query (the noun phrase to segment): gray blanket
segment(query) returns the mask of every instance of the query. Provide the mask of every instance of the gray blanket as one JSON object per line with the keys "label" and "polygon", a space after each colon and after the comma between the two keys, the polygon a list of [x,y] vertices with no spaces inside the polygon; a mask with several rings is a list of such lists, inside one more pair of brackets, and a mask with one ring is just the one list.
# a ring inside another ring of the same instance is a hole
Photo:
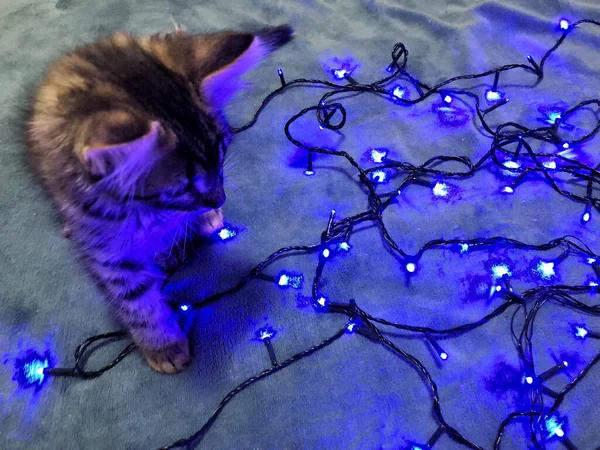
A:
{"label": "gray blanket", "polygon": [[[60,226],[46,196],[24,164],[19,129],[20,111],[48,63],[71,47],[120,29],[143,34],[172,29],[173,19],[200,33],[290,23],[296,30],[296,39],[247,77],[254,86],[233,100],[226,114],[234,127],[249,120],[265,95],[279,86],[276,68],[283,68],[286,78],[332,78],[323,67],[335,67],[335,57],[352,62],[354,78],[367,84],[385,76],[393,45],[400,40],[410,51],[408,71],[428,83],[509,63],[525,63],[528,53],[538,58],[556,41],[559,17],[600,19],[600,8],[594,0],[429,1],[345,0],[198,2],[189,0],[2,0],[0,12],[0,308],[0,449],[154,449],[195,432],[232,388],[271,365],[264,345],[255,339],[255,331],[268,323],[278,332],[271,342],[280,361],[325,339],[345,323],[345,316],[318,313],[306,302],[318,255],[286,257],[265,271],[275,276],[281,269],[305,273],[303,290],[281,289],[268,281],[252,281],[241,291],[187,318],[194,346],[194,361],[184,373],[169,377],[152,372],[136,352],[97,380],[49,379],[38,392],[20,389],[12,378],[15,361],[30,349],[50,352],[57,365],[71,366],[73,349],[83,338],[118,328],[98,292],[75,259],[71,244],[61,237]],[[357,334],[347,334],[330,346],[245,390],[227,406],[199,446],[211,449],[396,449],[427,441],[438,427],[432,413],[432,397],[416,370],[389,350]],[[356,171],[340,158],[318,156],[313,177],[303,175],[306,155],[287,141],[282,128],[289,117],[319,100],[322,89],[298,87],[273,100],[254,127],[236,137],[229,152],[235,165],[228,172],[226,219],[242,230],[234,240],[207,246],[167,287],[177,301],[194,301],[234,285],[249,269],[282,246],[318,243],[332,208],[340,219],[367,209]],[[352,235],[350,252],[335,252],[323,275],[323,288],[331,300],[344,301],[353,298],[372,314],[407,324],[446,328],[477,320],[506,300],[489,294],[491,265],[508,264],[516,291],[544,283],[532,271],[538,258],[555,259],[561,250],[544,253],[500,249],[462,254],[451,248],[426,253],[407,284],[404,267],[385,246],[378,228],[365,224]],[[449,197],[437,197],[429,187],[411,186],[383,215],[390,232],[406,252],[413,255],[429,239],[506,236],[537,245],[571,233],[598,251],[598,216],[584,227],[580,222],[583,206],[558,195],[541,177],[531,176],[511,196],[499,193],[515,177],[491,167],[466,180],[451,180]],[[522,389],[523,374],[509,330],[511,310],[476,331],[439,342],[450,357],[442,363],[422,336],[392,333],[387,336],[426,365],[438,387],[445,420],[483,448],[492,448],[499,423],[511,412],[528,408]],[[489,150],[490,140],[474,123],[472,109],[464,102],[465,123],[454,126],[442,123],[432,107],[439,97],[407,109],[371,95],[343,99],[349,119],[341,135],[320,128],[312,115],[295,124],[294,134],[305,142],[345,150],[360,161],[369,147],[387,147],[392,157],[418,165],[434,155],[465,155],[475,160]],[[535,76],[521,72],[501,77],[499,88],[511,101],[489,115],[492,125],[511,120],[538,127],[547,105],[569,106],[598,95],[600,84],[599,29],[586,27],[576,31],[546,65],[546,78],[534,88]],[[547,382],[557,392],[600,350],[597,340],[575,340],[569,323],[582,322],[600,331],[600,322],[550,303],[544,306],[536,321],[533,341],[536,367],[542,371],[567,358],[570,367]],[[568,438],[581,450],[599,447],[600,375],[596,366],[559,409],[569,419]],[[585,284],[594,273],[576,256],[557,266],[552,283]],[[527,424],[523,420],[508,427],[501,449],[527,449]],[[89,363],[98,367],[118,354],[124,342],[100,348]],[[576,149],[578,159],[598,164],[596,140]],[[464,448],[444,434],[434,448]],[[459,86],[471,86],[481,95],[485,89],[479,82]],[[562,448],[555,439],[547,448]],[[598,295],[582,301],[597,303]]]}

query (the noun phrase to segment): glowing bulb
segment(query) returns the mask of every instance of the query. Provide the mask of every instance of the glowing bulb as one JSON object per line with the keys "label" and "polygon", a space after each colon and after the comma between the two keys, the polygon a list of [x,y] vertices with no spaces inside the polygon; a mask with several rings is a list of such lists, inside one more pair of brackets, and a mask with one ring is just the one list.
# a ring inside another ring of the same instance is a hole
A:
{"label": "glowing bulb", "polygon": [[184,304],[180,305],[180,307],[181,311],[185,311],[184,312],[189,310],[190,306],[191,305],[185,304]]}
{"label": "glowing bulb", "polygon": [[565,433],[562,427],[563,425],[555,415],[545,419],[545,427],[548,433],[547,439],[555,435],[560,438],[560,437],[564,437]]}
{"label": "glowing bulb", "polygon": [[320,306],[325,307],[327,302],[326,298],[321,296],[317,300],[317,302]]}
{"label": "glowing bulb", "polygon": [[218,235],[223,241],[231,239],[237,235],[237,233],[235,230],[225,227],[218,232]]}
{"label": "glowing bulb", "polygon": [[505,275],[511,276],[512,274],[509,269],[507,265],[503,264],[499,264],[492,267],[492,269],[493,275],[495,279],[501,278]]}
{"label": "glowing bulb", "polygon": [[582,217],[582,221],[585,223],[589,222],[591,218],[591,214],[589,212],[585,212]]}
{"label": "glowing bulb", "polygon": [[334,76],[338,79],[342,79],[345,77],[348,72],[346,69],[338,69],[334,70]]}
{"label": "glowing bulb", "polygon": [[270,326],[269,325],[265,325],[265,326],[259,329],[255,332],[256,337],[260,340],[264,341],[264,340],[273,338],[277,333],[277,331]]}
{"label": "glowing bulb", "polygon": [[414,273],[416,269],[416,265],[413,263],[407,263],[406,266],[406,270],[410,273]]}
{"label": "glowing bulb", "polygon": [[370,153],[370,156],[373,162],[378,163],[382,163],[384,158],[386,158],[386,157],[388,153],[386,150],[382,149],[372,149]]}
{"label": "glowing bulb", "polygon": [[400,86],[396,86],[393,91],[393,96],[397,98],[403,98],[405,94],[405,89],[401,88]]}
{"label": "glowing bulb", "polygon": [[461,243],[460,245],[461,249],[461,253],[465,253],[468,252],[469,246],[469,244],[465,243]]}
{"label": "glowing bulb", "polygon": [[443,99],[444,102],[450,104],[452,101],[452,97],[450,95],[446,95]]}
{"label": "glowing bulb", "polygon": [[533,385],[533,377],[529,376],[525,377],[525,379],[526,383],[531,385],[532,383]]}
{"label": "glowing bulb", "polygon": [[546,121],[547,123],[554,124],[556,123],[556,120],[561,119],[561,113],[559,112],[551,112],[548,114],[548,118]]}
{"label": "glowing bulb", "polygon": [[278,68],[277,71],[278,75],[283,75],[283,72],[281,68]]}
{"label": "glowing bulb", "polygon": [[303,173],[307,176],[311,176],[315,174],[316,173],[312,170],[307,170]]}
{"label": "glowing bulb", "polygon": [[567,361],[564,361],[562,362],[565,367],[569,367],[567,366],[569,365]]}
{"label": "glowing bulb", "polygon": [[387,180],[387,175],[385,171],[381,170],[376,170],[372,172],[371,177],[372,180],[378,183],[383,183]]}
{"label": "glowing bulb", "polygon": [[496,91],[488,90],[486,93],[486,99],[491,102],[499,100],[501,97],[501,93]]}
{"label": "glowing bulb", "polygon": [[502,290],[502,287],[499,285],[498,284],[495,288],[496,291],[498,292]]}
{"label": "glowing bulb", "polygon": [[341,242],[338,246],[339,249],[347,252],[352,248],[349,243],[345,242]]}
{"label": "glowing bulb", "polygon": [[590,257],[587,258],[587,263],[590,264],[592,264],[596,262],[596,258]]}
{"label": "glowing bulb", "polygon": [[589,284],[589,286],[593,287],[598,286],[598,283],[593,281],[592,280]]}
{"label": "glowing bulb", "polygon": [[27,385],[30,386],[35,384],[40,385],[43,383],[45,376],[44,369],[48,367],[49,363],[47,359],[43,360],[34,359],[24,365],[22,369]]}
{"label": "glowing bulb", "polygon": [[540,261],[537,266],[537,270],[540,275],[542,279],[548,279],[552,278],[555,274],[554,266],[554,262],[548,262]]}
{"label": "glowing bulb", "polygon": [[508,186],[507,186],[502,189],[502,192],[511,194],[514,193],[514,189],[512,187]]}
{"label": "glowing bulb", "polygon": [[508,168],[516,169],[521,167],[521,164],[515,161],[509,161],[511,160],[503,162],[503,165]]}
{"label": "glowing bulb", "polygon": [[569,149],[570,145],[568,142],[564,142],[562,145],[562,148],[567,149]]}
{"label": "glowing bulb", "polygon": [[545,162],[543,163],[544,167],[551,169],[556,169],[557,166],[555,162],[553,161],[548,161],[550,162]]}
{"label": "glowing bulb", "polygon": [[446,197],[449,193],[449,188],[447,184],[439,182],[437,182],[433,188],[433,194],[437,197]]}
{"label": "glowing bulb", "polygon": [[441,352],[439,355],[442,360],[447,360],[448,358],[448,354],[444,352]]}
{"label": "glowing bulb", "polygon": [[330,255],[330,251],[329,249],[325,249],[322,251],[322,255],[324,258],[328,258]]}
{"label": "glowing bulb", "polygon": [[559,21],[559,25],[560,29],[564,30],[568,30],[570,26],[570,22],[566,19],[562,19]]}
{"label": "glowing bulb", "polygon": [[286,287],[289,286],[295,289],[299,289],[302,285],[304,278],[302,274],[298,275],[295,275],[287,273],[282,273],[277,281],[277,284],[282,287]]}
{"label": "glowing bulb", "polygon": [[353,332],[354,329],[356,325],[356,323],[352,322],[350,322],[349,324],[348,322],[347,329],[350,333]]}

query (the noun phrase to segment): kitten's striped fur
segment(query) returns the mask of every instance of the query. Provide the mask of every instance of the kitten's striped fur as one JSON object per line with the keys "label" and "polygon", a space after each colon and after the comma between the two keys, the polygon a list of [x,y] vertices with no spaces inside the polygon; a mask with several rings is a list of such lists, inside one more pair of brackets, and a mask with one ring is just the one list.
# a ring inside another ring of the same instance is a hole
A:
{"label": "kitten's striped fur", "polygon": [[189,345],[172,312],[164,301],[161,287],[169,274],[190,255],[192,236],[211,233],[223,225],[220,207],[224,201],[222,162],[230,137],[229,129],[220,112],[221,103],[239,76],[270,52],[291,39],[292,29],[282,26],[255,33],[225,33],[203,36],[190,35],[179,29],[174,33],[149,37],[135,37],[122,33],[75,50],[51,66],[37,93],[27,131],[29,160],[58,207],[66,235],[72,239],[93,279],[105,294],[117,316],[129,330],[151,367],[160,372],[177,372],[189,362]]}

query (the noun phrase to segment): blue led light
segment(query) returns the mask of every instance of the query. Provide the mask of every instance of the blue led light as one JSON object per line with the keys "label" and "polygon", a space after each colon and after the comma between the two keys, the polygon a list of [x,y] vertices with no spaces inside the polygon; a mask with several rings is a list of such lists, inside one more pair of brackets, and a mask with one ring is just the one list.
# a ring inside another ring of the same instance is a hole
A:
{"label": "blue led light", "polygon": [[589,212],[585,212],[582,216],[582,221],[585,223],[589,222],[591,218],[591,214]]}
{"label": "blue led light", "polygon": [[498,292],[502,290],[502,287],[499,285],[498,284],[495,288],[496,291]]}
{"label": "blue led light", "polygon": [[352,321],[353,322],[349,322],[346,328],[348,332],[352,333],[353,332],[355,327],[356,327],[356,323]]}
{"label": "blue led light", "polygon": [[224,241],[231,239],[237,235],[237,232],[230,228],[226,227],[222,229],[218,232],[218,234],[219,238]]}
{"label": "blue led light", "polygon": [[372,149],[370,152],[370,156],[372,161],[376,163],[382,163],[385,158],[387,157],[388,151],[384,149]]}
{"label": "blue led light", "polygon": [[180,305],[180,307],[181,311],[185,311],[184,312],[189,310],[190,306],[191,305],[185,304],[184,304]]}
{"label": "blue led light", "polygon": [[282,287],[291,287],[297,289],[301,288],[304,278],[302,274],[296,275],[283,272],[285,273],[280,274],[278,281],[277,279],[277,284]]}
{"label": "blue led light", "polygon": [[40,360],[35,360],[28,363],[23,366],[23,371],[28,383],[32,385],[35,384],[41,385],[45,377],[44,370],[49,364],[47,359],[42,361]]}
{"label": "blue led light", "polygon": [[348,75],[348,70],[344,69],[337,69],[333,71],[335,78],[340,79],[346,78],[345,77],[347,73]]}
{"label": "blue led light", "polygon": [[502,96],[500,92],[495,91],[491,90],[487,90],[489,91],[486,91],[486,99],[490,102],[496,101],[501,99]]}
{"label": "blue led light", "polygon": [[550,124],[555,124],[557,120],[561,118],[561,113],[559,112],[551,112],[547,114],[548,117],[549,118],[545,121]]}
{"label": "blue led light", "polygon": [[393,91],[393,96],[397,98],[403,98],[406,92],[405,89],[399,86],[396,86]]}
{"label": "blue led light", "polygon": [[530,385],[533,384],[534,379],[533,378],[532,376],[526,376],[525,378],[525,382]]}
{"label": "blue led light", "polygon": [[563,429],[564,423],[560,421],[558,417],[554,416],[545,418],[545,428],[548,433],[547,439],[556,436],[560,438],[564,437],[565,433]]}
{"label": "blue led light", "polygon": [[516,169],[521,167],[521,164],[515,161],[512,161],[511,160],[503,162],[503,165],[507,168]]}
{"label": "blue led light", "polygon": [[385,171],[381,170],[376,170],[371,173],[371,179],[376,182],[381,184],[386,182],[387,178],[387,175]]}
{"label": "blue led light", "polygon": [[562,18],[564,19],[560,19],[559,24],[560,29],[564,30],[568,30],[570,26],[570,22],[566,19]]}
{"label": "blue led light", "polygon": [[508,186],[507,186],[502,189],[502,192],[510,194],[514,193],[514,189],[512,187]]}
{"label": "blue led light", "polygon": [[315,174],[316,173],[312,170],[307,170],[303,173],[307,176],[311,176]]}
{"label": "blue led light", "polygon": [[550,279],[555,275],[555,271],[554,269],[555,263],[553,262],[548,262],[540,261],[538,264],[537,269],[536,269],[539,274],[541,278],[546,280]]}
{"label": "blue led light", "polygon": [[572,327],[574,332],[575,338],[580,339],[585,339],[589,332],[585,325],[580,324],[572,325]]}
{"label": "blue led light", "polygon": [[324,258],[328,258],[330,255],[330,250],[326,248],[322,251],[322,255]]}
{"label": "blue led light", "polygon": [[416,269],[416,265],[415,264],[411,262],[406,264],[406,268],[407,272],[412,273],[414,273]]}
{"label": "blue led light", "polygon": [[443,101],[448,104],[450,104],[452,101],[452,97],[450,95],[446,95],[445,97],[444,95]]}
{"label": "blue led light", "polygon": [[449,188],[447,184],[439,182],[437,182],[434,186],[432,190],[434,195],[437,197],[444,197],[448,196],[449,192]]}
{"label": "blue led light", "polygon": [[459,251],[462,253],[464,253],[468,252],[469,248],[469,244],[465,243],[461,243],[460,246],[461,250]]}
{"label": "blue led light", "polygon": [[587,258],[587,263],[590,264],[592,264],[596,262],[596,258],[590,257]]}
{"label": "blue led light", "polygon": [[339,244],[338,247],[341,250],[343,250],[347,252],[352,248],[350,244],[344,241]]}
{"label": "blue led light", "polygon": [[594,287],[598,286],[598,283],[593,281],[590,281],[589,284],[589,286]]}
{"label": "blue led light", "polygon": [[497,279],[501,278],[505,275],[511,276],[512,274],[509,269],[509,267],[505,264],[497,264],[499,265],[494,265],[492,268],[492,272],[495,279]]}
{"label": "blue led light", "polygon": [[440,352],[439,356],[443,361],[444,359],[444,361],[448,359],[448,354],[445,352]]}
{"label": "blue led light", "polygon": [[556,166],[556,162],[552,161],[548,161],[550,162],[545,162],[543,163],[544,167],[545,167],[549,169],[556,169],[557,165]]}
{"label": "blue led light", "polygon": [[274,337],[277,333],[277,331],[270,326],[268,325],[264,325],[266,326],[262,327],[255,332],[255,336],[260,340],[263,341],[266,339],[270,339]]}
{"label": "blue led light", "polygon": [[569,142],[565,142],[562,144],[562,148],[567,149],[571,148],[570,147],[570,146]]}
{"label": "blue led light", "polygon": [[327,302],[327,299],[324,297],[322,296],[317,299],[317,302],[320,306],[325,307]]}
{"label": "blue led light", "polygon": [[20,387],[25,389],[32,388],[36,391],[39,391],[46,379],[45,369],[51,367],[49,352],[45,352],[43,355],[33,350],[28,350],[23,358],[18,358],[15,360],[13,380],[17,382]]}

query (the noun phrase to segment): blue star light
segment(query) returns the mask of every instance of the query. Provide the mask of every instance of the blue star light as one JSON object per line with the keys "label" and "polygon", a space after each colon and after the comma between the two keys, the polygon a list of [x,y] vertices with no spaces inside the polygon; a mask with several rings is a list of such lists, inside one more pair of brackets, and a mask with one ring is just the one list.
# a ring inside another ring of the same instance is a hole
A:
{"label": "blue star light", "polygon": [[376,170],[371,173],[371,179],[377,183],[381,184],[385,183],[387,179],[387,175],[385,171],[381,170]]}
{"label": "blue star light", "polygon": [[489,91],[486,91],[486,99],[490,102],[496,101],[501,99],[502,98],[502,94],[499,92],[491,90],[487,90]]}
{"label": "blue star light", "polygon": [[339,244],[338,247],[341,250],[343,250],[347,252],[352,248],[350,244],[344,241]]}
{"label": "blue star light", "polygon": [[370,156],[373,162],[378,163],[382,163],[383,161],[386,157],[388,153],[388,151],[384,149],[372,149],[370,153]]}
{"label": "blue star light", "polygon": [[218,234],[219,238],[223,241],[229,240],[236,236],[237,235],[237,231],[228,227],[225,227],[219,231]]}
{"label": "blue star light", "polygon": [[277,331],[270,326],[269,325],[265,325],[265,326],[259,329],[255,332],[256,338],[262,341],[266,339],[270,339],[274,337],[277,333]]}
{"label": "blue star light", "polygon": [[548,280],[555,276],[555,272],[554,268],[555,264],[554,262],[548,262],[540,261],[538,264],[537,269],[536,269],[542,279]]}
{"label": "blue star light", "polygon": [[449,193],[449,188],[447,184],[439,182],[437,182],[434,186],[432,190],[434,195],[437,197],[447,197]]}
{"label": "blue star light", "polygon": [[277,284],[282,287],[291,287],[295,289],[301,289],[304,278],[302,274],[296,275],[283,272],[285,273],[280,274]]}
{"label": "blue star light", "polygon": [[512,274],[506,264],[497,264],[499,265],[494,265],[492,268],[493,277],[496,279],[502,278],[505,275],[511,276]]}

